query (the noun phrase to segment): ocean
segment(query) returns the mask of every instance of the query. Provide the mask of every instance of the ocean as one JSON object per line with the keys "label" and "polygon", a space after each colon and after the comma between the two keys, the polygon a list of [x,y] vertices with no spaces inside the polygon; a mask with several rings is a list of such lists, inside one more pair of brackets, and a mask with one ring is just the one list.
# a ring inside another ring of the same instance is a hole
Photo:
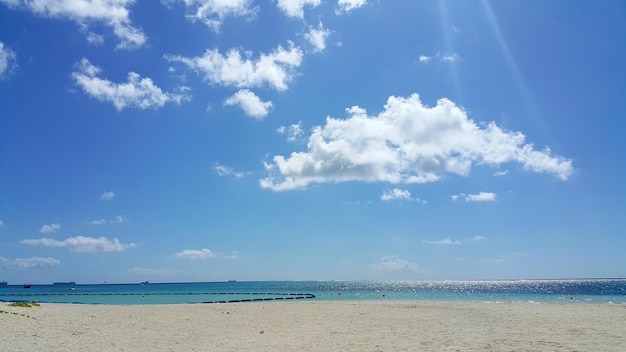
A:
{"label": "ocean", "polygon": [[0,301],[9,302],[21,301],[49,303],[102,304],[156,304],[213,303],[310,300],[323,301],[379,301],[383,300],[404,301],[456,301],[566,303],[626,304],[626,279],[585,279],[581,280],[513,280],[491,281],[252,281],[228,282],[159,283],[123,284],[86,284],[62,283],[51,285],[31,285],[28,289],[21,285],[0,285]]}

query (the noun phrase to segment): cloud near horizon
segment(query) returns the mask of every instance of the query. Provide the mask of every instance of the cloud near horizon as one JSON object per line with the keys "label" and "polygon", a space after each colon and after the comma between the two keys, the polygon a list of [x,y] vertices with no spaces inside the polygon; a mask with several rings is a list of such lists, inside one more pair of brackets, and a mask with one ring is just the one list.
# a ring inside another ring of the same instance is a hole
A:
{"label": "cloud near horizon", "polygon": [[402,274],[409,273],[415,273],[419,271],[418,265],[410,262],[395,255],[391,255],[387,256],[383,256],[378,263],[369,265],[370,267],[377,271],[380,271],[390,273],[398,273]]}
{"label": "cloud near horizon", "polygon": [[65,240],[56,240],[48,238],[32,239],[26,239],[19,242],[23,244],[36,246],[68,248],[73,251],[85,253],[88,252],[105,252],[122,251],[138,246],[134,243],[126,244],[122,244],[118,239],[114,238],[110,240],[105,237],[100,237],[98,238],[92,237],[77,236],[64,239]]}
{"label": "cloud near horizon", "polygon": [[451,240],[450,238],[446,238],[446,239],[436,241],[430,240],[423,240],[422,242],[426,244],[443,245],[461,245],[462,243],[461,241],[457,240]]}
{"label": "cloud near horizon", "polygon": [[494,167],[513,162],[520,164],[524,170],[551,174],[561,180],[567,180],[574,172],[571,160],[561,156],[553,156],[550,149],[535,150],[533,144],[526,143],[524,133],[503,130],[494,123],[479,124],[468,118],[467,113],[448,99],[441,98],[433,108],[423,105],[417,93],[406,97],[389,97],[382,113],[370,117],[365,110],[357,106],[346,109],[349,116],[344,119],[327,117],[325,125],[315,127],[309,139],[307,152],[293,152],[290,156],[276,155],[264,165],[269,175],[259,181],[261,187],[277,191],[303,189],[312,183],[346,182],[350,181],[400,183],[406,184],[435,182],[448,174],[468,176],[473,165],[486,165]]}
{"label": "cloud near horizon", "polygon": [[62,262],[56,259],[51,257],[46,257],[48,258],[34,256],[30,258],[19,258],[11,259],[5,258],[0,256],[0,268],[11,269],[9,270],[20,269],[43,269],[48,268],[52,266],[58,265]]}

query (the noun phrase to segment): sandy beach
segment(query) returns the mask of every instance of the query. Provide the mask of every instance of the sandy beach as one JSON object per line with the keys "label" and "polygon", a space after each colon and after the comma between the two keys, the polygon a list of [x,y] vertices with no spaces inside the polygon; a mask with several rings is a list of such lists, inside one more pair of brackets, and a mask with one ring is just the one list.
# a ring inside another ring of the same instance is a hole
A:
{"label": "sandy beach", "polygon": [[7,352],[18,351],[626,351],[626,304],[590,304],[423,302],[308,302],[154,305],[96,305],[42,304],[39,308],[9,307],[7,303],[0,304],[0,349]]}

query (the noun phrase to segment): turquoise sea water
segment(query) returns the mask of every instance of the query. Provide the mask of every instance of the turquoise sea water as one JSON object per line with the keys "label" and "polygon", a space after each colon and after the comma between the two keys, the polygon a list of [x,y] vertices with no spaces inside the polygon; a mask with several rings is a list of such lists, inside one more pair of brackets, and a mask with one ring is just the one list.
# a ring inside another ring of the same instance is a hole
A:
{"label": "turquoise sea water", "polygon": [[116,284],[83,284],[33,285],[29,288],[25,288],[21,285],[12,285],[0,286],[0,301],[32,301],[54,303],[110,304],[165,304],[188,303],[211,303],[312,300],[323,301],[345,301],[350,300],[365,301],[380,300],[407,301],[467,301],[500,302],[607,303],[626,304],[626,279],[587,279],[585,280],[525,280],[503,281],[275,281],[241,282],[173,283]]}

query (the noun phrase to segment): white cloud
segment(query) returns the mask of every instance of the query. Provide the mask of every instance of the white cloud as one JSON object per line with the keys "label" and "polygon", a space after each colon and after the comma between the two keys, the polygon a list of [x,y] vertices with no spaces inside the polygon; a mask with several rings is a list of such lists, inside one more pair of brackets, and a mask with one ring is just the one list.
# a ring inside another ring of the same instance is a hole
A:
{"label": "white cloud", "polygon": [[94,220],[86,223],[89,225],[92,225],[97,226],[102,225],[106,223],[106,220],[104,219],[97,219],[99,220]]}
{"label": "white cloud", "polygon": [[202,57],[193,57],[189,58],[178,56],[166,55],[165,59],[175,62],[181,62],[193,70],[203,75],[206,80],[212,83],[240,88],[260,87],[266,83],[278,91],[284,91],[288,88],[288,84],[295,76],[295,70],[301,63],[303,56],[302,50],[291,43],[289,49],[279,46],[269,54],[261,53],[259,58],[255,60],[250,60],[251,53],[246,51],[244,59],[239,49],[231,49],[223,56],[217,49],[207,50]]}
{"label": "white cloud", "polygon": [[30,258],[19,258],[11,259],[5,258],[0,256],[0,268],[9,269],[43,269],[60,264],[60,261],[54,258],[50,257],[45,258],[41,257],[34,256]]}
{"label": "white cloud", "polygon": [[464,199],[467,202],[487,202],[496,201],[498,196],[494,193],[488,192],[480,192],[477,194],[467,194],[461,193],[454,195],[451,196],[452,201],[456,201],[460,199]]}
{"label": "white cloud", "polygon": [[507,170],[500,170],[495,172],[494,171],[494,176],[498,177],[507,175],[510,172]]}
{"label": "white cloud", "polygon": [[390,96],[382,112],[375,116],[368,116],[365,110],[357,106],[347,109],[349,117],[345,119],[327,117],[325,125],[314,128],[307,145],[309,151],[292,153],[288,157],[277,155],[264,164],[269,176],[259,181],[261,187],[281,191],[306,188],[310,183],[343,182],[351,181],[401,183],[405,184],[435,182],[446,174],[469,175],[473,164],[495,166],[507,163],[518,162],[526,170],[551,174],[564,181],[573,174],[572,160],[559,156],[553,156],[548,148],[542,151],[535,150],[532,144],[525,144],[525,137],[522,133],[504,130],[492,122],[480,125],[469,119],[466,112],[447,99],[440,99],[435,107],[424,106],[416,93],[406,98]]}
{"label": "white cloud", "polygon": [[120,224],[129,222],[128,218],[125,218],[127,217],[123,215],[119,215],[115,217],[116,218],[110,221],[111,223]]}
{"label": "white cloud", "polygon": [[15,53],[10,49],[5,47],[3,42],[0,41],[0,80],[9,77],[14,71],[17,67],[17,58]]}
{"label": "white cloud", "polygon": [[419,62],[423,63],[427,63],[431,61],[432,59],[432,57],[423,55],[420,55],[419,58]]}
{"label": "white cloud", "polygon": [[219,32],[220,27],[226,17],[254,17],[258,11],[258,7],[252,7],[252,0],[231,0],[227,1],[221,0],[170,0],[166,2],[184,2],[187,8],[194,12],[186,16],[193,21],[200,21],[206,25],[215,32]]}
{"label": "white cloud", "polygon": [[391,190],[385,190],[382,195],[381,198],[382,201],[403,200],[408,201],[412,201],[413,199],[411,195],[410,191],[397,188],[395,188]]}
{"label": "white cloud", "polygon": [[414,273],[419,271],[419,267],[414,263],[412,263],[395,255],[381,257],[383,258],[376,264],[372,264],[369,266],[379,271],[391,273]]}
{"label": "white cloud", "polygon": [[321,0],[278,0],[277,7],[286,15],[290,17],[300,18],[300,19],[304,18],[304,6],[308,5],[309,6],[315,8],[321,4]]}
{"label": "white cloud", "polygon": [[41,233],[50,233],[55,232],[61,228],[60,224],[58,224],[54,223],[56,224],[44,225],[43,225],[41,229],[38,231]]}
{"label": "white cloud", "polygon": [[294,142],[300,139],[304,133],[303,129],[302,128],[302,121],[299,121],[297,124],[293,124],[288,127],[286,126],[281,126],[276,130],[280,134],[287,134],[287,140],[291,142]]}
{"label": "white cloud", "polygon": [[242,179],[245,175],[245,173],[236,171],[231,167],[222,165],[218,163],[212,168],[217,172],[218,176],[232,176],[237,179]]}
{"label": "white cloud", "polygon": [[217,254],[208,249],[194,250],[186,249],[174,255],[178,258],[191,259],[201,259],[216,258]]}
{"label": "white cloud", "polygon": [[461,241],[457,240],[452,240],[448,238],[445,239],[436,241],[428,240],[423,240],[422,242],[426,244],[445,245],[461,245],[462,243]]}
{"label": "white cloud", "polygon": [[454,54],[441,55],[440,58],[443,62],[454,63],[452,62],[457,62],[461,60],[460,56],[456,53],[452,53]]}
{"label": "white cloud", "polygon": [[273,107],[273,103],[270,101],[265,102],[260,99],[256,94],[251,91],[247,89],[242,89],[237,92],[229,98],[225,100],[224,104],[230,106],[239,105],[245,113],[247,115],[253,118],[261,120],[268,114],[270,109]]}
{"label": "white cloud", "polygon": [[185,87],[181,87],[182,94],[165,93],[158,87],[153,82],[150,78],[141,78],[139,74],[132,72],[128,73],[128,83],[115,83],[108,80],[97,77],[101,70],[100,68],[91,64],[87,59],[83,58],[80,63],[77,64],[79,71],[72,73],[72,77],[81,88],[89,95],[101,101],[113,103],[117,110],[121,110],[128,107],[134,107],[142,109],[163,107],[167,102],[173,102],[178,104],[189,98],[184,94],[187,89]]}
{"label": "white cloud", "polygon": [[466,200],[466,201],[471,202],[485,202],[496,201],[497,197],[495,193],[487,192],[479,192],[481,193],[467,195]]}
{"label": "white cloud", "polygon": [[108,191],[104,193],[103,193],[100,199],[103,200],[111,200],[113,199],[115,195],[113,191]]}
{"label": "white cloud", "polygon": [[91,32],[90,31],[87,35],[87,40],[90,44],[95,45],[99,45],[104,43],[104,36]]}
{"label": "white cloud", "polygon": [[101,251],[105,252],[122,251],[137,246],[133,243],[127,244],[122,244],[118,239],[114,238],[110,240],[105,237],[98,237],[100,238],[77,236],[75,237],[71,237],[61,241],[48,238],[32,239],[26,239],[21,241],[22,244],[49,247],[59,247],[68,248],[71,250],[78,252],[96,252]]}
{"label": "white cloud", "polygon": [[147,38],[141,30],[132,26],[130,18],[130,12],[129,7],[135,3],[135,0],[0,0],[0,1],[15,9],[25,9],[30,11],[36,15],[52,18],[67,19],[77,22],[83,28],[88,27],[92,22],[103,23],[107,26],[112,28],[115,35],[119,38],[120,42],[117,46],[118,49],[131,49],[139,47],[145,44]]}
{"label": "white cloud", "polygon": [[334,12],[338,15],[344,13],[348,13],[363,6],[367,4],[367,0],[338,0],[338,9]]}
{"label": "white cloud", "polygon": [[470,241],[475,242],[482,241],[486,239],[486,237],[478,235],[470,239]]}
{"label": "white cloud", "polygon": [[326,47],[326,40],[332,32],[324,27],[322,22],[320,21],[317,28],[310,26],[309,28],[309,32],[304,34],[305,37],[310,43],[313,47],[313,53],[319,53],[324,51]]}

